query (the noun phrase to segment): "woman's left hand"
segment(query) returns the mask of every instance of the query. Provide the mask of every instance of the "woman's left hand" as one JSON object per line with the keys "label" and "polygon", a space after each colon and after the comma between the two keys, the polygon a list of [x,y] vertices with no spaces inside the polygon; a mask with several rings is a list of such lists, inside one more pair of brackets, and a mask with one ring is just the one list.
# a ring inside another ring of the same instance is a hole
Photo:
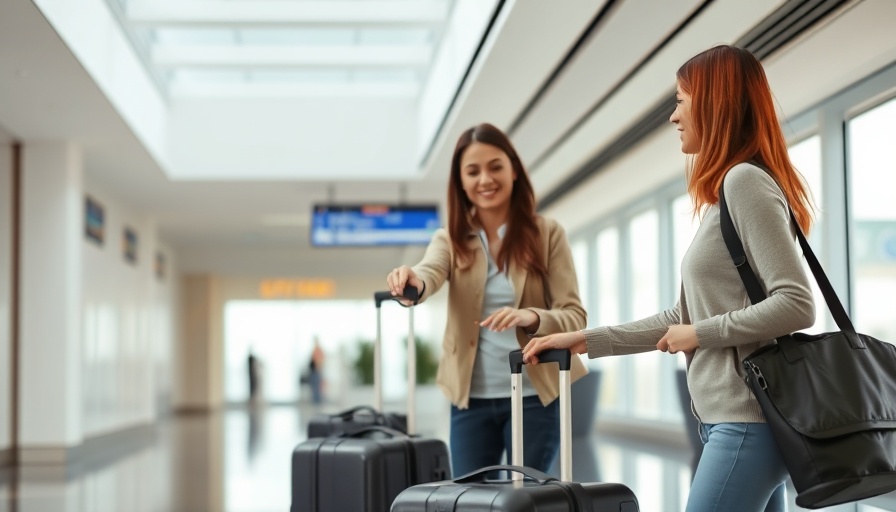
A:
{"label": "woman's left hand", "polygon": [[490,315],[479,323],[480,326],[485,327],[497,332],[502,331],[519,326],[524,328],[531,327],[539,322],[539,318],[536,313],[528,309],[517,309],[509,307],[502,307]]}
{"label": "woman's left hand", "polygon": [[696,331],[693,325],[680,324],[670,326],[666,333],[659,341],[656,346],[658,350],[672,354],[679,352],[692,352],[699,347]]}
{"label": "woman's left hand", "polygon": [[584,333],[581,331],[575,331],[571,332],[557,333],[531,339],[527,345],[522,350],[524,364],[538,364],[538,354],[547,349],[568,349],[574,354],[584,354],[587,350],[587,346]]}

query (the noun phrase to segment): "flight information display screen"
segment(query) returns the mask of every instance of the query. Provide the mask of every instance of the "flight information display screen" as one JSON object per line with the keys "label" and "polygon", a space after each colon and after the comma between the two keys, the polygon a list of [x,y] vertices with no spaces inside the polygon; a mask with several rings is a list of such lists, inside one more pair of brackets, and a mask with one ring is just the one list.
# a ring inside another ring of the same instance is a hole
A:
{"label": "flight information display screen", "polygon": [[311,245],[319,247],[427,245],[440,224],[437,205],[385,205],[379,204],[347,205],[322,204],[313,206],[311,232]]}

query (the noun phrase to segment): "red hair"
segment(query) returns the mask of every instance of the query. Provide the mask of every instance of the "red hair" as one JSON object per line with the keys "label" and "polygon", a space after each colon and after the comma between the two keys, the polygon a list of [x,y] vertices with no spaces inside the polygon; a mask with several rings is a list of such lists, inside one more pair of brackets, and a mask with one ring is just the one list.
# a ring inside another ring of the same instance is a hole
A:
{"label": "red hair", "polygon": [[456,144],[452,160],[448,188],[448,231],[459,265],[464,266],[472,262],[472,251],[466,243],[467,236],[476,229],[472,211],[473,205],[463,189],[461,177],[461,160],[466,149],[474,142],[495,146],[506,154],[516,175],[510,199],[510,206],[504,239],[508,242],[502,244],[496,262],[500,269],[506,272],[511,261],[544,278],[547,274],[540,233],[536,220],[534,191],[525,169],[515,149],[506,135],[492,124],[483,123],[468,129],[461,134]]}
{"label": "red hair", "polygon": [[718,192],[727,171],[736,164],[751,161],[767,169],[782,190],[802,230],[808,234],[812,221],[812,207],[807,187],[802,177],[790,160],[785,140],[778,121],[770,87],[762,65],[749,51],[731,46],[721,45],[705,51],[688,60],[677,72],[679,88],[691,96],[690,118],[696,135],[700,142],[700,150],[692,159],[688,176],[688,190],[694,202],[695,211],[700,211],[704,206],[718,203]]}

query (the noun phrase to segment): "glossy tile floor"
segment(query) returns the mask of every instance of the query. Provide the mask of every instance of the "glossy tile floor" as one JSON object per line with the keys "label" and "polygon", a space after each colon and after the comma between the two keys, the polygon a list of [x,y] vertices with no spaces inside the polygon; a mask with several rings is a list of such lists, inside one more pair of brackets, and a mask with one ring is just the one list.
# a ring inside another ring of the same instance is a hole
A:
{"label": "glossy tile floor", "polygon": [[[304,403],[297,406],[261,406],[254,408],[231,408],[215,414],[178,416],[166,420],[138,440],[92,453],[70,467],[34,467],[0,470],[0,512],[285,512],[289,510],[290,492],[290,455],[294,446],[303,440],[308,417],[319,411],[334,411],[351,404],[327,404],[319,409]],[[626,483],[638,496],[642,511],[683,511],[690,480],[690,454],[687,450],[596,435],[574,441],[574,475],[578,481],[617,481]],[[418,391],[418,431],[446,439],[448,432],[448,408],[438,391],[433,388]],[[825,510],[868,512],[896,510],[896,497],[883,497],[868,505],[837,507]],[[367,396],[360,396],[357,403],[369,403]],[[402,410],[401,404],[395,404],[387,410]],[[790,510],[802,510],[792,505]]]}

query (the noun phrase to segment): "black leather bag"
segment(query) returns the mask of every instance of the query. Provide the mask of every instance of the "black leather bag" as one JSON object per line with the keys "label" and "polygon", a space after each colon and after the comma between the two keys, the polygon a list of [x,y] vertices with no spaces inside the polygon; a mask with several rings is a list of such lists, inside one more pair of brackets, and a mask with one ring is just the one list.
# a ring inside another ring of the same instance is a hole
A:
{"label": "black leather bag", "polygon": [[[896,346],[856,332],[851,321],[791,212],[803,253],[840,331],[814,335],[796,333],[778,338],[776,343],[761,348],[744,359],[745,379],[759,403],[773,434],[798,494],[795,502],[801,507],[814,509],[863,499],[896,490]],[[723,194],[720,189],[720,212],[723,237],[753,304],[763,301],[767,296],[747,261],[744,249],[733,225]]]}

